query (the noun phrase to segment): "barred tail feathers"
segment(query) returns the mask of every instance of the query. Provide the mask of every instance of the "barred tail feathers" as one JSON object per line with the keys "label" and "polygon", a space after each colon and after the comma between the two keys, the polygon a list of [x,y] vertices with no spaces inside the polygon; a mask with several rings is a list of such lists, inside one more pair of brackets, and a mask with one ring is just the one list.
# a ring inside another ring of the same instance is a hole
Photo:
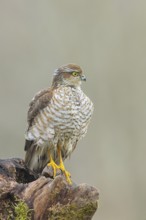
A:
{"label": "barred tail feathers", "polygon": [[33,171],[35,171],[37,173],[41,173],[44,168],[47,164],[49,160],[48,155],[48,149],[37,146],[33,141],[30,141],[26,140],[25,147],[26,152],[25,159],[26,166]]}

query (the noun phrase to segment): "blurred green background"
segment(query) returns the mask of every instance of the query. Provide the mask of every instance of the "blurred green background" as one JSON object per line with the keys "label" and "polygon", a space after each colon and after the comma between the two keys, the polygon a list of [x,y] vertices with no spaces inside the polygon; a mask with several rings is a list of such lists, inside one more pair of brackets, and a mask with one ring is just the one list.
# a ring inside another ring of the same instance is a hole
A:
{"label": "blurred green background", "polygon": [[79,143],[70,160],[66,161],[66,166],[71,173],[73,180],[79,183],[85,182],[95,186],[100,190],[100,199],[99,208],[93,220],[146,220],[146,214],[146,121],[146,5],[146,1],[126,0],[86,0],[63,1],[37,0],[1,0],[0,3],[0,158],[19,157],[24,157],[24,135],[27,124],[26,117],[29,102],[33,96],[38,90],[48,87],[51,83],[53,70],[63,64],[70,63],[76,63],[82,67],[87,78],[87,82],[83,86],[84,92],[93,100],[95,107],[95,112],[86,137]]}

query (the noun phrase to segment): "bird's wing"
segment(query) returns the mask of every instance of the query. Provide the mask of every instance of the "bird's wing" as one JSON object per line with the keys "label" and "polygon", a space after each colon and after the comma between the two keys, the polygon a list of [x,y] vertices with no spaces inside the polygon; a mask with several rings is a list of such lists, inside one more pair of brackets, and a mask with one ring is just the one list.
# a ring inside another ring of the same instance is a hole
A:
{"label": "bird's wing", "polygon": [[29,106],[29,108],[27,118],[28,124],[28,128],[32,126],[34,119],[40,111],[41,110],[46,107],[49,103],[52,97],[53,93],[54,92],[50,89],[45,89],[47,90],[43,90],[37,93],[30,103]]}
{"label": "bird's wing", "polygon": [[[27,114],[28,127],[28,131],[33,124],[33,122],[36,116],[39,114],[40,110],[41,110],[47,106],[49,104],[52,97],[53,93],[52,89],[47,89],[43,90],[37,93],[30,103],[29,105],[28,116]],[[25,150],[27,151],[33,143],[33,141],[26,140],[25,143]]]}

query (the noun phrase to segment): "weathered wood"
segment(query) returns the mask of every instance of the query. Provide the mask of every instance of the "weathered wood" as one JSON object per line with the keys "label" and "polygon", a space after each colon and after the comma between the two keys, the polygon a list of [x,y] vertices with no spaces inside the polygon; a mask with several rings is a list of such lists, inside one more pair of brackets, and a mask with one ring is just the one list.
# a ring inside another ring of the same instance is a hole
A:
{"label": "weathered wood", "polygon": [[76,185],[75,183],[69,185],[63,175],[59,174],[55,179],[49,177],[41,176],[39,177],[25,166],[24,161],[20,159],[9,159],[5,160],[0,160],[0,219],[5,220],[5,219],[28,220],[32,219],[37,220],[90,220],[94,214],[97,208],[99,194],[96,188],[85,184]]}

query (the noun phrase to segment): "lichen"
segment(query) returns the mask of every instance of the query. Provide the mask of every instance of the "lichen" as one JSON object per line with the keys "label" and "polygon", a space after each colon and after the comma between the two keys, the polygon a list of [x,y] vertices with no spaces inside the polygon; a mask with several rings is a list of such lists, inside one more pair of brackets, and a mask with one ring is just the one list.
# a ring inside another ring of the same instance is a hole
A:
{"label": "lichen", "polygon": [[97,208],[97,203],[92,203],[86,203],[84,207],[80,207],[76,205],[78,204],[74,204],[60,205],[58,204],[48,209],[49,213],[48,218],[48,220],[71,220],[69,219],[75,220],[79,220],[88,219],[93,215]]}

